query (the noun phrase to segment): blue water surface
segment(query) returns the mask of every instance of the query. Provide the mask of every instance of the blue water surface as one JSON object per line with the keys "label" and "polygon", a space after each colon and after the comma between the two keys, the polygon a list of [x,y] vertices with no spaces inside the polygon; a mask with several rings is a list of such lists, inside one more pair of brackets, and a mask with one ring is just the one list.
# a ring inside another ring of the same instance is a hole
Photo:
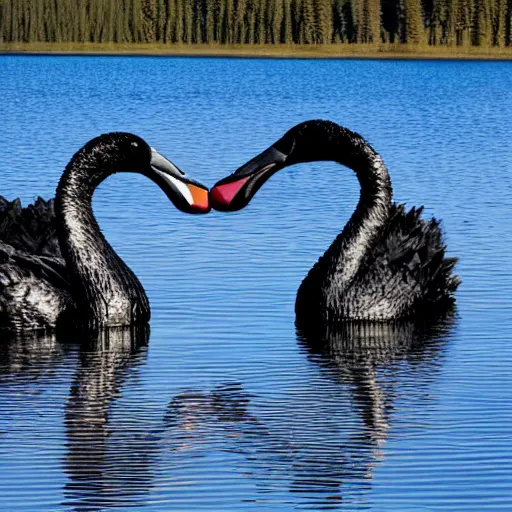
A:
{"label": "blue water surface", "polygon": [[28,204],[38,196],[53,197],[60,175],[73,153],[91,138],[108,131],[134,131],[192,176],[210,186],[269,145],[296,123],[313,118],[330,119],[362,134],[381,154],[390,170],[396,201],[425,206],[425,215],[442,219],[449,255],[461,258],[456,269],[463,282],[458,291],[456,316],[443,326],[420,335],[406,327],[357,335],[369,343],[348,348],[333,342],[323,351],[295,329],[294,300],[301,279],[340,231],[358,202],[358,182],[351,171],[329,162],[303,164],[274,175],[245,211],[194,217],[178,212],[153,183],[140,175],[118,174],[103,182],[94,196],[94,209],[105,236],[143,282],[153,308],[149,341],[134,347],[86,349],[73,340],[46,336],[0,342],[0,503],[5,511],[188,510],[295,510],[456,511],[512,510],[512,146],[511,141],[512,63],[488,62],[194,59],[176,58],[0,56],[0,195]]}

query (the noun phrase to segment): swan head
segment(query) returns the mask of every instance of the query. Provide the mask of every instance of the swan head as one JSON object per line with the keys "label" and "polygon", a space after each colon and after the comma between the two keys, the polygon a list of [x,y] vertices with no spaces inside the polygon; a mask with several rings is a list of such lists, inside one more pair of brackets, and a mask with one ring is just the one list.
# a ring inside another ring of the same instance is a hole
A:
{"label": "swan head", "polygon": [[236,211],[245,207],[263,184],[274,174],[282,168],[298,163],[325,160],[333,160],[353,169],[365,168],[366,161],[362,157],[367,146],[363,139],[358,135],[330,121],[322,120],[310,120],[296,125],[292,128],[280,139],[271,146],[230,175],[216,183],[210,192],[210,200],[213,208],[222,211]]}
{"label": "swan head", "polygon": [[275,173],[289,164],[289,157],[293,151],[295,143],[294,138],[285,136],[284,137],[231,174],[216,183],[210,192],[210,201],[213,208],[219,211],[236,211],[245,207],[263,184]]}
{"label": "swan head", "polygon": [[133,134],[120,132],[112,132],[98,137],[90,141],[76,154],[68,166],[68,170],[73,167],[73,173],[79,177],[80,192],[92,194],[95,188],[109,175],[119,172],[130,172],[143,174],[156,183],[179,210],[188,213],[208,213],[210,209],[208,193],[208,188],[190,177],[169,160],[147,144],[143,139]]}
{"label": "swan head", "polygon": [[176,207],[180,210],[187,213],[208,213],[211,209],[209,199],[208,188],[188,176],[174,164],[154,149],[150,147],[151,151],[150,170],[147,176],[159,185]]}
{"label": "swan head", "polygon": [[329,140],[331,133],[340,130],[339,126],[329,121],[313,120],[298,124],[285,133],[278,141],[230,175],[216,183],[210,192],[210,201],[213,208],[220,211],[236,211],[245,207],[263,184],[274,174],[285,167],[302,162],[331,159],[325,139]]}

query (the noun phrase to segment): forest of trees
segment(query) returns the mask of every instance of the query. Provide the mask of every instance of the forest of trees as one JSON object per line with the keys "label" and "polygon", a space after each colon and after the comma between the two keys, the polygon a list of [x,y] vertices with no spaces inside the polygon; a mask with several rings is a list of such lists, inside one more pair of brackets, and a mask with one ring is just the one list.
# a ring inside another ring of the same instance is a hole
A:
{"label": "forest of trees", "polygon": [[406,43],[419,45],[496,46],[512,46],[512,0],[0,0],[0,42],[58,42],[169,43],[274,44],[377,43]]}

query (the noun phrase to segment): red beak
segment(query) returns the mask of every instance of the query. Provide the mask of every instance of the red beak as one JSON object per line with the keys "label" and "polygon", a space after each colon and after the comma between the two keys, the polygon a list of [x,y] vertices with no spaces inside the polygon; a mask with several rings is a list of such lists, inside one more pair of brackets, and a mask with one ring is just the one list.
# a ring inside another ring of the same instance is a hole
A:
{"label": "red beak", "polygon": [[214,186],[210,192],[210,201],[213,208],[220,210],[224,210],[229,207],[234,198],[246,182],[248,181],[249,177],[247,176],[236,181],[216,186]]}

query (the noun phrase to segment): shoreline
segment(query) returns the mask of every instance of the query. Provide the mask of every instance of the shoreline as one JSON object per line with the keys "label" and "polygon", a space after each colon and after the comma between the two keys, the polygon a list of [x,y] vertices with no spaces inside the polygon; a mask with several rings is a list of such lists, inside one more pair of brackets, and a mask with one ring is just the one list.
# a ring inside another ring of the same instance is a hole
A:
{"label": "shoreline", "polygon": [[205,57],[228,58],[267,58],[290,59],[363,59],[446,60],[497,60],[508,61],[512,60],[512,47],[499,48],[465,47],[443,47],[381,44],[377,45],[363,44],[297,45],[251,45],[193,44],[145,44],[131,43],[127,44],[97,43],[0,43],[0,55],[72,55],[95,56],[136,56],[159,57]]}

